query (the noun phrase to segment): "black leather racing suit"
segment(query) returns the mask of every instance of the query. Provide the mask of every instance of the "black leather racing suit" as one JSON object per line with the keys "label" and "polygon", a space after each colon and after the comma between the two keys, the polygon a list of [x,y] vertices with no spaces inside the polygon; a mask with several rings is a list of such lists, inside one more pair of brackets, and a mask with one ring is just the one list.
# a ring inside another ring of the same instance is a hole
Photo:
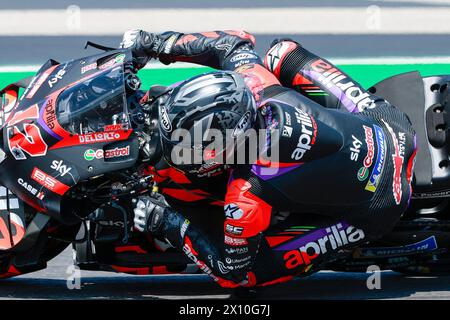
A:
{"label": "black leather racing suit", "polygon": [[[379,237],[391,230],[407,207],[410,196],[411,173],[415,151],[415,134],[407,117],[389,103],[366,92],[352,79],[329,62],[320,58],[293,42],[283,41],[272,47],[265,57],[265,67],[253,49],[255,37],[243,31],[219,31],[188,34],[169,32],[159,35],[162,40],[157,57],[164,63],[185,61],[221,69],[233,70],[250,77],[247,83],[259,105],[258,126],[270,130],[277,127],[282,133],[279,140],[280,159],[278,163],[270,163],[279,170],[267,172],[267,168],[259,164],[237,166],[230,173],[227,189],[221,188],[220,183],[225,184],[223,175],[185,176],[161,163],[153,169],[166,197],[192,203],[206,199],[224,206],[225,218],[222,240],[217,242],[206,236],[176,210],[168,209],[161,235],[177,248],[182,250],[204,271],[224,287],[265,285],[288,280],[295,276],[319,269],[321,264],[346,249]],[[174,181],[178,187],[169,186]]]}

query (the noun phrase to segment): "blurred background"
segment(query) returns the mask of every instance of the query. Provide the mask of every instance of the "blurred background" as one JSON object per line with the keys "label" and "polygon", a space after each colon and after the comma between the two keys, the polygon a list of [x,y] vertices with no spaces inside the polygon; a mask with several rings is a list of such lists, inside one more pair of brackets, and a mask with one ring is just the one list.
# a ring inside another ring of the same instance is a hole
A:
{"label": "blurred background", "polygon": [[[417,68],[426,74],[450,73],[450,1],[444,0],[277,0],[229,0],[225,1],[143,0],[126,1],[114,0],[26,0],[14,1],[0,0],[0,86],[32,73],[50,57],[60,62],[94,53],[94,49],[84,50],[84,43],[89,40],[108,46],[117,46],[124,31],[131,28],[138,28],[156,32],[171,30],[185,32],[227,29],[243,29],[256,34],[258,52],[263,55],[274,37],[291,37],[310,50],[340,65],[366,87],[389,75]],[[170,72],[156,64],[152,64],[145,70],[141,71],[145,86],[155,83],[166,84],[205,70],[180,64],[174,65]]]}

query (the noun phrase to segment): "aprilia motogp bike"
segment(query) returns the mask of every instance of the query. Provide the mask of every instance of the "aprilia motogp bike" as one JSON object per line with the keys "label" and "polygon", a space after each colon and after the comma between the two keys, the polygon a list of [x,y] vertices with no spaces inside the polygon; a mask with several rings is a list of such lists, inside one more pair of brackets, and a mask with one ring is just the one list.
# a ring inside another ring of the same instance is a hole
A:
{"label": "aprilia motogp bike", "polygon": [[[139,90],[140,81],[133,71],[131,53],[127,50],[116,50],[89,43],[105,52],[64,63],[48,60],[31,79],[24,79],[1,89],[0,181],[0,278],[7,278],[43,269],[47,266],[47,262],[71,245],[75,253],[75,263],[81,270],[98,270],[138,274],[199,273],[199,268],[181,253],[173,250],[147,235],[133,231],[132,201],[137,195],[157,190],[152,175],[148,173],[146,161],[153,152],[158,117],[154,109],[141,101],[146,92]],[[419,148],[414,179],[414,193],[410,208],[392,232],[380,240],[357,249],[349,256],[332,261],[326,267],[333,270],[352,271],[365,271],[368,266],[375,264],[382,268],[417,274],[450,274],[450,215],[448,207],[450,196],[450,167],[447,123],[450,123],[448,105],[450,76],[421,77],[416,71],[387,79],[369,89],[405,111],[410,117],[417,131]],[[212,229],[212,225],[221,223],[222,215],[208,215],[208,219],[199,219],[205,230]]]}

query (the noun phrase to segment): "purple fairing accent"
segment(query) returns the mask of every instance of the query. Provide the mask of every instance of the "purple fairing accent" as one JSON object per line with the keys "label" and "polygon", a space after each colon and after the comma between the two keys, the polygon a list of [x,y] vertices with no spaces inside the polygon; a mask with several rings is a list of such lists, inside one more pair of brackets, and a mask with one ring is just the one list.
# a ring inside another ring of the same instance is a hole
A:
{"label": "purple fairing accent", "polygon": [[[325,229],[333,227],[331,226],[320,229],[311,232],[306,235],[298,237],[289,242],[288,242],[277,247],[275,250],[279,251],[296,250],[312,242],[316,242],[321,239],[329,235],[333,235],[333,232],[327,232]],[[351,225],[345,222],[340,222],[343,229],[347,228]]]}
{"label": "purple fairing accent", "polygon": [[171,89],[172,89],[176,87],[182,83],[186,81],[179,81],[175,83],[174,83],[169,86],[167,87]]}
{"label": "purple fairing accent", "polygon": [[[263,180],[267,180],[280,176],[297,168],[301,166],[303,164],[299,164],[288,167],[279,168],[275,167],[268,167],[257,165],[252,165],[251,171],[257,176]],[[266,172],[268,173],[264,173],[264,170],[268,171]]]}
{"label": "purple fairing accent", "polygon": [[52,131],[42,119],[43,119],[43,113],[45,109],[43,106],[47,104],[48,100],[47,99],[43,105],[42,105],[39,116],[38,122],[43,129],[49,134],[55,138],[59,140],[62,140],[62,137],[61,137]]}
{"label": "purple fairing accent", "polygon": [[[340,100],[350,113],[351,112],[358,112],[358,110],[357,105],[348,98],[346,97],[345,93],[341,90],[335,85],[334,85],[330,87],[326,86],[330,92]],[[308,76],[312,79],[319,83],[320,83],[320,78],[323,78],[323,76],[316,72],[311,70],[306,70],[302,71],[303,74]]]}

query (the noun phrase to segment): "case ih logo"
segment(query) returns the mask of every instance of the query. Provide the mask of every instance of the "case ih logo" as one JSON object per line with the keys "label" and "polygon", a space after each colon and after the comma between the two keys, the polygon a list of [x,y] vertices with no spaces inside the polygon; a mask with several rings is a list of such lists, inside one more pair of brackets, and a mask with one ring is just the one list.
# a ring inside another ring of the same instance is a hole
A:
{"label": "case ih logo", "polygon": [[60,195],[64,195],[70,188],[70,187],[64,184],[36,167],[35,167],[32,173],[31,178],[38,183],[53,192]]}

